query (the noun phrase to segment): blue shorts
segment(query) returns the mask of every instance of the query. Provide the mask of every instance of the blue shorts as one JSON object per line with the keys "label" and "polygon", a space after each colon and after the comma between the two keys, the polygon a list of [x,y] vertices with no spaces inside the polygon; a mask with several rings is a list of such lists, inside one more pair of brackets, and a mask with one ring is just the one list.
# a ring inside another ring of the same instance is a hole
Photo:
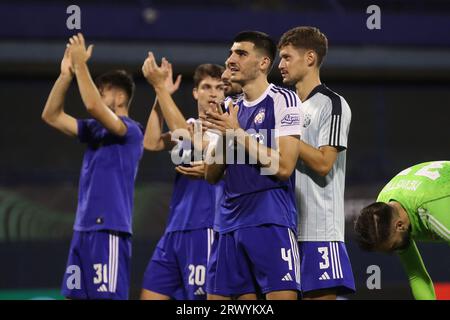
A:
{"label": "blue shorts", "polygon": [[302,288],[302,292],[306,292],[324,289],[335,289],[338,295],[351,293],[355,293],[355,284],[351,265],[344,242],[334,241],[330,242],[302,241],[299,244],[301,266]]}
{"label": "blue shorts", "polygon": [[64,275],[61,292],[64,297],[71,299],[107,299],[124,300],[128,299],[130,275],[129,270],[131,255],[131,234],[105,230],[103,231],[96,231],[84,232],[74,231],[69,253],[66,271]]}
{"label": "blue shorts", "polygon": [[158,243],[156,248],[144,274],[143,287],[144,289],[165,295],[177,300],[206,300],[205,284],[206,278],[206,269],[211,248],[212,243],[214,239],[214,233],[212,229],[196,229],[198,230],[178,231],[165,233]]}
{"label": "blue shorts", "polygon": [[216,238],[213,244],[207,276],[207,293],[225,296],[236,296],[248,293],[255,293],[260,292],[264,294],[274,291],[283,290],[300,290],[300,266],[297,242],[294,232],[288,228],[270,224],[244,228],[221,234],[216,234]]}

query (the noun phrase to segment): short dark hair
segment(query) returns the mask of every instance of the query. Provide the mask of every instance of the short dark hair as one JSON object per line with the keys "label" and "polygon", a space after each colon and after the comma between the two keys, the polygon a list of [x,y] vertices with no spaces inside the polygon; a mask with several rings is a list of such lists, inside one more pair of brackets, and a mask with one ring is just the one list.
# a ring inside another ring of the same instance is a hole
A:
{"label": "short dark hair", "polygon": [[361,249],[368,251],[372,251],[376,250],[377,246],[388,240],[392,232],[391,225],[394,213],[394,209],[386,203],[380,202],[375,202],[362,209],[359,216],[355,221],[354,228],[356,235],[356,239]]}
{"label": "short dark hair", "polygon": [[238,34],[233,40],[233,42],[243,42],[245,41],[253,43],[256,49],[263,52],[263,54],[267,55],[271,62],[269,67],[268,72],[270,71],[275,59],[277,49],[276,45],[274,41],[268,34],[258,31],[243,31]]}
{"label": "short dark hair", "polygon": [[207,63],[209,64],[202,64],[198,66],[195,70],[193,80],[194,78],[194,86],[197,88],[201,81],[208,76],[212,78],[221,80],[221,76],[224,71],[225,70],[223,66],[215,64],[211,64]]}
{"label": "short dark hair", "polygon": [[129,106],[134,96],[135,84],[131,74],[124,70],[113,70],[102,74],[95,79],[95,83],[98,89],[109,85],[121,89],[125,91],[128,97],[128,106]]}
{"label": "short dark hair", "polygon": [[318,28],[309,26],[301,26],[289,30],[284,33],[280,39],[278,44],[278,48],[280,49],[288,45],[291,45],[297,48],[305,49],[309,49],[315,51],[318,57],[317,62],[317,66],[320,67],[327,53],[328,49],[328,39]]}

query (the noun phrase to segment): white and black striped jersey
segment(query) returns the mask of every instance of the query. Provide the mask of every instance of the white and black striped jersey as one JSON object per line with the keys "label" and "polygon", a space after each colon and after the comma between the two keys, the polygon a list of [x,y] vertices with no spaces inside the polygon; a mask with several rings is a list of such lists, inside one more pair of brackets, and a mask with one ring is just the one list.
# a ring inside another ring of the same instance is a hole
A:
{"label": "white and black striped jersey", "polygon": [[299,241],[344,241],[344,229],[345,223],[344,200],[347,142],[351,118],[351,110],[345,99],[322,84],[314,88],[301,107],[304,118],[301,135],[301,139],[308,144],[316,148],[323,146],[335,146],[339,151],[337,158],[330,172],[324,178],[316,173],[301,161],[298,162],[296,170],[296,195],[299,218],[298,237]]}

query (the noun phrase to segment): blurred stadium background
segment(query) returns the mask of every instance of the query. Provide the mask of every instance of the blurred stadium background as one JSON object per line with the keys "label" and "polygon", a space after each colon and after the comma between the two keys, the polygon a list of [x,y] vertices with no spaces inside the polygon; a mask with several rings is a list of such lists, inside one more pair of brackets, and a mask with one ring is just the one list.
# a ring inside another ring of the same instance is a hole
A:
{"label": "blurred stadium background", "polygon": [[[0,94],[1,100],[0,151],[0,299],[23,299],[41,297],[60,298],[59,289],[66,262],[77,199],[77,189],[83,146],[48,127],[39,118],[51,87],[59,72],[59,65],[68,37],[76,31],[66,29],[67,7],[76,3],[81,9],[81,30],[89,43],[96,44],[90,64],[94,76],[112,68],[123,68],[133,73],[137,84],[136,96],[131,109],[131,117],[145,125],[155,94],[144,80],[140,70],[147,51],[153,50],[158,58],[165,56],[174,64],[175,73],[183,73],[182,87],[174,96],[186,116],[194,116],[196,108],[192,95],[192,72],[198,64],[209,62],[221,64],[225,61],[232,37],[241,30],[250,29],[268,32],[276,41],[285,30],[298,25],[318,26],[329,38],[329,53],[322,70],[322,81],[347,99],[353,114],[350,132],[347,167],[346,204],[348,249],[359,291],[348,299],[412,299],[406,278],[396,257],[361,252],[353,242],[352,219],[361,208],[374,200],[378,192],[387,180],[402,169],[422,161],[450,159],[450,0],[381,0],[371,1],[331,0],[309,1],[290,0],[246,1],[229,0],[79,1],[1,1],[0,6]],[[174,173],[168,154],[146,152],[140,166],[136,189],[131,298],[137,298],[144,270],[155,246],[164,229]],[[439,298],[450,299],[450,262],[447,245],[423,244],[420,248],[426,265],[436,285]],[[79,117],[86,117],[77,88],[73,84],[66,101],[67,112]],[[366,7],[376,3],[381,9],[381,30],[368,30]],[[367,269],[371,264],[381,267],[381,290],[370,290],[366,287]],[[270,79],[276,83],[282,83],[278,70],[274,68]]]}

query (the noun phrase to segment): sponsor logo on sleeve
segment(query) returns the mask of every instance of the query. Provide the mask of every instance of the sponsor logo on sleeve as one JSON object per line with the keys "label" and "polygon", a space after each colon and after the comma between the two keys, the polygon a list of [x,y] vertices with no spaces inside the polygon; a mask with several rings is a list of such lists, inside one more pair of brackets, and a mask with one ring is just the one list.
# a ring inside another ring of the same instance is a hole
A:
{"label": "sponsor logo on sleeve", "polygon": [[281,121],[281,126],[290,126],[299,125],[300,123],[300,116],[297,114],[286,114]]}

